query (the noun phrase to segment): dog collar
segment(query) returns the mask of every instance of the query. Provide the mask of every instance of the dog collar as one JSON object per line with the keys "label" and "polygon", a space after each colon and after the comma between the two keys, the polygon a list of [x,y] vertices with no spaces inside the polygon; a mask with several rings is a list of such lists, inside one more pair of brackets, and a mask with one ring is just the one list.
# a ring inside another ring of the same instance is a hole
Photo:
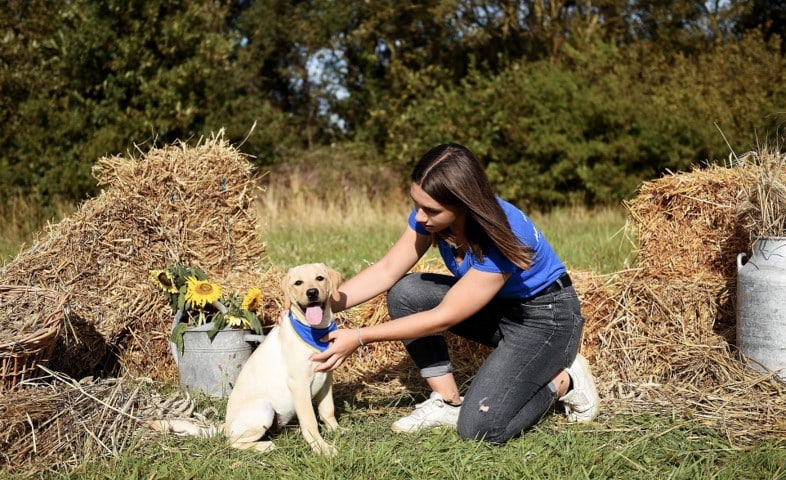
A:
{"label": "dog collar", "polygon": [[289,317],[291,325],[296,333],[304,342],[322,352],[326,350],[329,346],[329,342],[322,342],[320,339],[330,332],[338,329],[337,325],[334,320],[326,328],[314,328],[303,324],[294,318],[290,311]]}

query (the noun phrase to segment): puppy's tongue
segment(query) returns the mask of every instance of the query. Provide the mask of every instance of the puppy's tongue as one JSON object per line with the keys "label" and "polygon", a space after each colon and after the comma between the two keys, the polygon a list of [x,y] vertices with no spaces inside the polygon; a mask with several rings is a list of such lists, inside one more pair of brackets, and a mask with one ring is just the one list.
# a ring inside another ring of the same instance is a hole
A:
{"label": "puppy's tongue", "polygon": [[322,322],[323,314],[323,310],[321,306],[310,306],[306,307],[305,316],[310,325],[317,325]]}

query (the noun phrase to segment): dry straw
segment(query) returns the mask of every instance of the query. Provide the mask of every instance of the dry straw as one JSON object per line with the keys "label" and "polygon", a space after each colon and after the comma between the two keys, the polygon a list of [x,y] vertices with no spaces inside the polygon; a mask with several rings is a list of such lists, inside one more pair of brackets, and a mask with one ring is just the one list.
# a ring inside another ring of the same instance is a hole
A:
{"label": "dry straw", "polygon": [[761,152],[750,152],[741,158],[740,162],[752,170],[753,181],[744,182],[741,186],[743,190],[743,197],[737,208],[737,214],[743,227],[750,232],[753,237],[786,237],[786,185],[783,174],[786,161],[786,155],[765,149]]}
{"label": "dry straw", "polygon": [[[62,374],[46,369],[47,375],[38,381],[0,397],[0,415],[3,427],[0,431],[0,465],[4,464],[9,472],[22,473],[31,476],[43,472],[60,473],[95,458],[119,455],[123,449],[132,443],[140,430],[141,422],[147,419],[155,406],[151,385],[132,381],[126,377],[103,379],[85,378],[78,382]],[[171,408],[164,412],[172,415],[175,410]]]}
{"label": "dry straw", "polygon": [[21,253],[0,272],[0,279],[6,284],[39,286],[67,294],[71,312],[53,360],[53,366],[77,378],[98,369],[119,372],[118,365],[126,372],[161,379],[172,378],[175,374],[169,356],[168,334],[171,317],[165,297],[147,280],[149,270],[163,268],[173,262],[199,266],[215,281],[232,290],[265,283],[267,268],[262,263],[264,252],[254,208],[258,179],[252,164],[219,135],[191,147],[179,143],[129,158],[118,156],[100,158],[93,169],[99,185],[105,189],[97,196],[83,203],[76,213],[47,228],[43,237]]}
{"label": "dry straw", "polygon": [[[740,360],[735,344],[736,260],[737,253],[750,251],[751,239],[762,233],[754,228],[759,222],[740,222],[740,205],[751,202],[751,192],[760,191],[762,179],[784,181],[786,174],[781,168],[782,156],[761,152],[756,163],[741,162],[732,168],[712,166],[679,174],[671,174],[641,186],[635,199],[627,204],[630,215],[630,227],[638,239],[637,269],[617,276],[609,286],[616,294],[617,306],[597,330],[599,349],[592,356],[603,393],[604,410],[608,412],[639,411],[643,408],[664,408],[676,414],[698,418],[705,424],[721,429],[734,441],[745,442],[769,438],[782,438],[786,433],[786,390],[776,375],[761,375]],[[786,206],[786,197],[771,195],[766,199],[770,212],[781,212]]]}

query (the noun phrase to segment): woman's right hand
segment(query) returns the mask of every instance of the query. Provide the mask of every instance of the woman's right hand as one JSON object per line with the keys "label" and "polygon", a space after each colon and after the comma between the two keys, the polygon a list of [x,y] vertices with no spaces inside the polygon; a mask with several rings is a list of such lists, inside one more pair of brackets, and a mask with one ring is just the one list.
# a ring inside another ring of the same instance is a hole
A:
{"label": "woman's right hand", "polygon": [[310,359],[320,364],[314,368],[317,372],[333,371],[344,362],[346,358],[358,348],[360,339],[358,331],[344,328],[340,328],[327,333],[320,341],[330,343],[329,347],[323,352],[313,354]]}

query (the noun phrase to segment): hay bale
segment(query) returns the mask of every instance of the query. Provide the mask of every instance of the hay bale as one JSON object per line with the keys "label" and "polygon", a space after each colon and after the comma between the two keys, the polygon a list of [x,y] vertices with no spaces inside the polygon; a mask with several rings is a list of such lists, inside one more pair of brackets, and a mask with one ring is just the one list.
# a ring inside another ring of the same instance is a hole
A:
{"label": "hay bale", "polygon": [[749,182],[753,171],[748,167],[730,168],[711,166],[706,168],[695,168],[689,172],[670,174],[653,181],[642,183],[634,199],[625,203],[629,213],[629,225],[638,241],[637,264],[648,276],[666,278],[684,278],[704,274],[712,276],[732,277],[736,272],[736,255],[749,249],[749,236],[738,220],[736,214],[743,186]]}
{"label": "hay bale", "polygon": [[638,269],[618,275],[609,286],[618,294],[617,303],[606,324],[596,330],[598,348],[594,363],[605,411],[609,413],[650,409],[663,409],[674,415],[691,416],[741,442],[783,437],[786,432],[786,387],[775,374],[760,374],[741,362],[735,344],[736,256],[749,250],[751,239],[771,225],[782,225],[782,212],[786,212],[786,190],[767,187],[784,180],[783,168],[772,168],[782,164],[782,156],[768,157],[765,151],[755,163],[741,162],[734,168],[710,167],[667,176],[642,185],[636,198],[627,204],[630,214],[629,225],[638,236]]}
{"label": "hay bale", "polygon": [[174,374],[169,355],[168,337],[171,315],[166,300],[147,279],[149,270],[162,268],[173,262],[200,266],[215,281],[232,290],[232,282],[243,276],[263,281],[264,248],[259,236],[254,206],[258,177],[252,164],[220,134],[191,147],[180,143],[162,148],[154,148],[136,158],[117,156],[100,158],[94,167],[94,173],[103,191],[97,196],[82,203],[74,214],[47,228],[44,236],[6,265],[0,274],[3,283],[39,286],[66,293],[70,310],[67,326],[53,358],[52,366],[77,378],[99,369],[112,372],[120,365],[131,373],[166,379]]}
{"label": "hay bale", "polygon": [[665,383],[670,381],[685,382],[696,375],[696,359],[702,356],[709,350],[722,350],[728,354],[729,348],[725,330],[717,331],[716,319],[734,317],[730,290],[723,278],[710,279],[696,277],[684,279],[666,279],[647,276],[640,271],[633,271],[616,278],[612,287],[618,294],[616,308],[606,323],[595,330],[598,347],[595,359],[599,372],[616,372],[619,379],[627,383],[641,383],[650,382]]}
{"label": "hay bale", "polygon": [[593,363],[599,354],[601,347],[599,331],[612,322],[618,306],[618,295],[613,282],[614,276],[603,276],[593,272],[572,270],[570,275],[581,304],[581,310],[585,321],[580,348],[580,352]]}

